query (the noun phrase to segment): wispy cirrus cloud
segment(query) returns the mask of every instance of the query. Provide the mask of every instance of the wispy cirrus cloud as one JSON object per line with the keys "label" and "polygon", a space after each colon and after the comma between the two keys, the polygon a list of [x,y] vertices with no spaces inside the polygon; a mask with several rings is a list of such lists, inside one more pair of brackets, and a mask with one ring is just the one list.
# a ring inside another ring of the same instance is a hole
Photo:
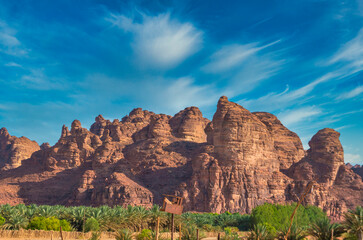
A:
{"label": "wispy cirrus cloud", "polygon": [[348,162],[352,164],[353,165],[357,164],[362,165],[363,163],[363,158],[358,154],[344,153],[344,156],[345,162]]}
{"label": "wispy cirrus cloud", "polygon": [[224,93],[231,97],[249,92],[259,86],[263,81],[268,79],[279,72],[282,66],[287,60],[281,54],[277,54],[272,50],[263,52],[261,51],[280,42],[280,40],[261,46],[258,42],[242,44],[231,44],[223,45],[215,52],[210,56],[207,63],[201,67],[202,71],[209,74],[213,74],[219,77],[225,84]]}
{"label": "wispy cirrus cloud", "polygon": [[255,54],[259,51],[263,49],[273,45],[279,42],[279,40],[272,43],[262,46],[257,46],[258,43],[240,44],[236,44],[226,45],[216,52],[210,57],[210,62],[205,65],[202,69],[207,72],[212,73],[222,73],[233,68],[240,66],[244,62],[250,57]]}
{"label": "wispy cirrus cloud", "polygon": [[141,22],[137,22],[133,19],[122,15],[110,14],[110,16],[106,19],[113,24],[126,32],[130,32],[133,36],[133,40],[131,44],[138,61],[145,67],[150,67],[166,69],[174,67],[199,50],[202,45],[203,32],[196,28],[192,23],[179,21],[171,18],[169,13],[165,13],[157,16],[151,16],[143,15]]}
{"label": "wispy cirrus cloud", "polygon": [[27,54],[27,50],[23,47],[20,41],[16,36],[17,31],[14,29],[8,26],[8,24],[3,21],[0,20],[0,52],[3,52],[9,55],[20,56],[25,55]]}
{"label": "wispy cirrus cloud", "polygon": [[317,85],[328,81],[334,79],[337,75],[334,73],[328,73],[316,79],[308,84],[294,90],[290,90],[288,86],[283,92],[279,93],[273,92],[259,98],[255,99],[243,99],[239,101],[240,104],[256,111],[262,110],[267,111],[273,111],[295,105],[297,100],[301,103],[310,98],[307,96],[312,92]]}
{"label": "wispy cirrus cloud", "polygon": [[4,65],[4,66],[9,67],[17,67],[22,68],[22,65],[19,64],[14,62],[9,62],[5,64]]}
{"label": "wispy cirrus cloud", "polygon": [[362,70],[363,70],[363,28],[361,28],[357,35],[352,39],[346,43],[333,55],[328,63],[331,64],[339,63],[343,63],[347,64],[342,68],[346,71],[345,75],[348,75],[353,74]]}
{"label": "wispy cirrus cloud", "polygon": [[279,118],[283,124],[290,127],[298,123],[302,122],[306,122],[309,118],[318,116],[322,114],[322,110],[315,106],[307,106],[309,107],[304,107],[296,109],[288,110],[287,110],[282,113],[278,115]]}
{"label": "wispy cirrus cloud", "polygon": [[342,93],[335,99],[340,100],[344,100],[353,98],[359,96],[362,92],[363,94],[363,86],[359,86],[347,92]]}

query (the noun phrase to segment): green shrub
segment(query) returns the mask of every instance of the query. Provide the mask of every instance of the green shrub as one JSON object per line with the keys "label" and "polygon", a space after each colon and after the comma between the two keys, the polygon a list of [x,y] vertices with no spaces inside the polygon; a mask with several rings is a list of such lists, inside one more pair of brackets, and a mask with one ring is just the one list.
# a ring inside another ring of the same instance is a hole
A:
{"label": "green shrub", "polygon": [[3,218],[0,214],[0,226],[2,226],[5,222],[5,218]]}
{"label": "green shrub", "polygon": [[[196,240],[197,238],[197,229],[198,229],[196,225],[194,224],[185,224],[182,228],[182,240]],[[199,239],[201,239],[205,237],[205,233],[199,229]]]}
{"label": "green shrub", "polygon": [[29,229],[46,230],[50,230],[59,231],[61,226],[63,231],[71,231],[72,229],[70,223],[63,219],[64,220],[60,220],[54,217],[44,218],[46,217],[34,217],[30,222],[28,227]]}
{"label": "green shrub", "polygon": [[85,232],[94,231],[98,231],[100,230],[100,226],[98,222],[95,218],[92,217],[92,218],[87,219],[85,223]]}
{"label": "green shrub", "polygon": [[[269,232],[273,228],[277,231],[282,231],[289,225],[290,221],[290,217],[296,207],[296,203],[283,205],[277,204],[272,204],[266,203],[256,207],[252,211],[251,217],[253,225],[260,224],[264,224]],[[310,224],[322,219],[326,217],[326,215],[320,208],[313,206],[299,206],[299,207],[295,215],[293,223],[298,225],[304,228],[308,227]]]}
{"label": "green shrub", "polygon": [[226,240],[238,240],[239,238],[238,233],[239,229],[236,227],[226,227],[225,229],[224,227],[225,236],[221,239]]}
{"label": "green shrub", "polygon": [[91,238],[88,239],[90,240],[101,240],[101,232],[93,232]]}
{"label": "green shrub", "polygon": [[152,232],[150,229],[144,229],[137,235],[136,239],[139,240],[152,240],[153,233]]}

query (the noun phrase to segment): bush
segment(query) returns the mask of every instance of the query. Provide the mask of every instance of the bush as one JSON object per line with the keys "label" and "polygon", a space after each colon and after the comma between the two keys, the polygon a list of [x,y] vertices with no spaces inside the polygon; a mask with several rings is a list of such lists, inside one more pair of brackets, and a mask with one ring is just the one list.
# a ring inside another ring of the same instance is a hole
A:
{"label": "bush", "polygon": [[136,239],[139,240],[152,240],[153,236],[152,238],[153,235],[152,231],[149,229],[144,229],[138,234]]}
{"label": "bush", "polygon": [[226,227],[225,229],[224,227],[225,236],[221,239],[226,240],[237,240],[239,239],[238,232],[239,229],[236,227]]}
{"label": "bush", "polygon": [[92,218],[87,219],[85,223],[85,232],[94,231],[98,231],[100,230],[100,226],[98,222],[95,218],[92,217]]}
{"label": "bush", "polygon": [[2,226],[5,222],[5,218],[3,218],[0,214],[0,226]]}
{"label": "bush", "polygon": [[[274,230],[277,231],[282,231],[289,225],[290,221],[290,217],[296,207],[296,203],[284,205],[277,204],[273,204],[265,203],[265,204],[258,206],[252,210],[251,218],[254,225],[259,224],[265,225],[268,231]],[[310,224],[325,218],[326,214],[319,208],[314,206],[300,206],[297,211],[295,215],[293,223],[298,225],[304,228],[308,227]]]}
{"label": "bush", "polygon": [[43,217],[35,217],[30,221],[28,229],[46,230],[50,230],[59,231],[61,226],[63,231],[71,231],[72,229],[70,223],[63,219],[64,220],[60,220],[54,217],[47,218]]}

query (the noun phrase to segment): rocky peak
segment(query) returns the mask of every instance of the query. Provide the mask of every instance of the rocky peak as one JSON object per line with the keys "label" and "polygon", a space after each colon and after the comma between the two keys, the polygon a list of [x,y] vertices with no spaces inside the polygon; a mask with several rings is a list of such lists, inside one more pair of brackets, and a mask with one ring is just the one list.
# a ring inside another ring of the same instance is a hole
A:
{"label": "rocky peak", "polygon": [[68,126],[67,128],[64,124],[62,127],[61,138],[64,138],[70,135],[70,131],[68,130]]}
{"label": "rocky peak", "polygon": [[10,136],[7,129],[3,127],[3,128],[0,129],[0,136],[5,137],[9,137]]}
{"label": "rocky peak", "polygon": [[8,132],[6,128],[1,128],[0,131],[0,170],[3,166],[6,169],[16,168],[21,166],[23,160],[30,158],[32,154],[40,149],[39,145],[34,141],[29,140],[28,138],[24,137],[17,138],[16,136],[11,136]]}
{"label": "rocky peak", "polygon": [[289,168],[292,164],[297,162],[303,158],[305,153],[302,143],[300,139],[297,134],[293,132],[288,129],[280,122],[276,116],[270,113],[264,112],[254,112],[253,114],[256,116],[264,123],[271,134],[274,142],[274,146],[277,153],[280,164],[280,168],[285,169]]}
{"label": "rocky peak", "polygon": [[204,130],[206,126],[210,121],[208,119],[204,118],[199,108],[195,107],[188,107],[178,113],[172,118],[170,120],[170,125],[173,130],[173,135],[179,138],[183,138],[189,141],[202,142],[206,142],[206,134]]}
{"label": "rocky peak", "polygon": [[310,149],[309,153],[314,161],[325,164],[332,165],[340,166],[340,165],[344,164],[344,151],[339,139],[340,133],[333,129],[327,128],[318,131],[312,138],[309,142]]}
{"label": "rocky peak", "polygon": [[99,136],[102,136],[106,126],[107,126],[108,122],[108,121],[104,119],[102,115],[98,115],[95,119],[95,123],[92,124],[90,128],[90,131],[95,134]]}
{"label": "rocky peak", "polygon": [[81,123],[79,120],[74,120],[71,125],[71,131],[72,133],[77,130],[82,128]]}
{"label": "rocky peak", "polygon": [[337,177],[338,171],[341,166],[344,165],[344,154],[342,146],[339,139],[340,133],[334,130],[329,128],[324,128],[326,129],[319,130],[312,138],[309,142],[310,149],[308,150],[305,158],[300,161],[296,164],[292,165],[289,170],[290,176],[296,179],[314,180],[320,182],[328,184],[329,186],[333,184]]}
{"label": "rocky peak", "polygon": [[208,143],[215,146],[215,151],[224,164],[235,164],[244,166],[248,165],[253,166],[263,166],[268,162],[272,169],[279,168],[279,166],[276,155],[274,151],[274,144],[272,137],[265,124],[260,121],[256,116],[238,104],[228,101],[228,98],[223,96],[219,100],[216,113],[214,114],[212,123],[207,127]]}
{"label": "rocky peak", "polygon": [[48,142],[44,142],[46,143],[41,144],[40,149],[43,150],[49,149],[51,147],[49,143]]}

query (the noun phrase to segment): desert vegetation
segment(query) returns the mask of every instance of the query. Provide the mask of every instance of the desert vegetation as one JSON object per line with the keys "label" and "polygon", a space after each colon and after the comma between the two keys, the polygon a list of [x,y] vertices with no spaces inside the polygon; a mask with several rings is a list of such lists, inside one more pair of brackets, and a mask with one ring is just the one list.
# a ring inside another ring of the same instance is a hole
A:
{"label": "desert vegetation", "polygon": [[[290,230],[289,229],[290,217],[296,205],[292,204],[266,204],[255,207],[250,215],[226,212],[221,214],[209,213],[197,213],[187,212],[175,217],[175,232],[181,231],[183,240],[194,240],[198,229],[200,238],[204,237],[206,232],[222,233],[222,239],[227,240],[241,239],[241,232],[246,232],[245,237],[251,239],[283,239],[289,230],[289,240],[303,239],[309,236],[319,240],[328,240],[340,238],[349,239],[361,239],[363,230],[363,208],[359,207],[346,213],[343,220],[340,224],[331,222],[324,212],[320,208],[313,206],[302,206],[298,208]],[[0,205],[0,228],[11,230],[27,229],[38,230],[47,230],[59,231],[61,227],[63,231],[93,232],[92,239],[99,239],[101,231],[112,232],[116,239],[123,239],[150,240],[155,239],[156,222],[158,218],[160,232],[170,232],[170,214],[160,211],[159,207],[155,205],[149,209],[138,206],[122,207],[118,206],[112,207],[107,206],[93,207],[80,206],[74,207],[39,205],[28,205],[20,204],[15,206],[5,205]]]}

